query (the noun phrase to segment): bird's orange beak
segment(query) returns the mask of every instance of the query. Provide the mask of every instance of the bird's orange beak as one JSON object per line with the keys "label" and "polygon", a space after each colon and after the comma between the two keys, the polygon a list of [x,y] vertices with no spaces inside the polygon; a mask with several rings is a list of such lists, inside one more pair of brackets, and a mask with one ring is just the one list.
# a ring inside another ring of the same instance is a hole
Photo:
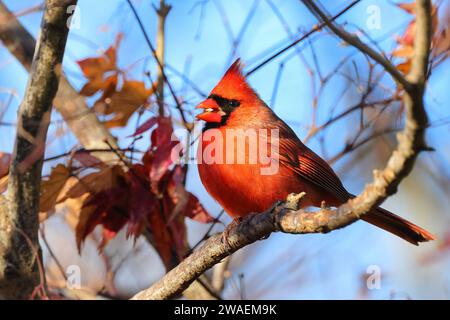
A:
{"label": "bird's orange beak", "polygon": [[197,119],[203,120],[207,122],[215,122],[220,123],[222,120],[222,116],[225,115],[225,114],[214,100],[210,98],[208,98],[199,104],[196,108],[197,109],[201,109],[205,110],[204,112],[196,116]]}

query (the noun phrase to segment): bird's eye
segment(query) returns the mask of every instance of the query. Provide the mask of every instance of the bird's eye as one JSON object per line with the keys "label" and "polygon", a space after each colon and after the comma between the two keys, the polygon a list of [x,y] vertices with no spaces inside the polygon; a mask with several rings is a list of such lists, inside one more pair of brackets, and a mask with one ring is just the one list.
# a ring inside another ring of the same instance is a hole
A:
{"label": "bird's eye", "polygon": [[224,112],[228,113],[232,112],[235,108],[240,106],[240,104],[239,100],[233,99],[228,99],[215,94],[212,94],[207,98],[212,99],[220,106],[220,107]]}
{"label": "bird's eye", "polygon": [[230,100],[229,102],[229,106],[234,108],[239,106],[240,105],[239,101],[235,100]]}

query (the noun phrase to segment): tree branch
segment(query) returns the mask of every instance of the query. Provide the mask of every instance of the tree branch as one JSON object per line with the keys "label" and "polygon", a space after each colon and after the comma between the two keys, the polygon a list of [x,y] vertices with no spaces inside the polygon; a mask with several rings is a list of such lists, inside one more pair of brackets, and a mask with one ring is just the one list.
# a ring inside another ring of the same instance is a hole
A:
{"label": "tree branch", "polygon": [[[246,77],[249,76],[277,57],[285,52],[303,41],[308,38],[313,34],[317,32],[327,24],[322,23],[319,25],[313,27],[310,31],[306,33],[296,40],[287,46],[276,52],[269,57],[264,60],[256,66],[254,67],[245,74]],[[329,20],[333,21],[340,17],[354,6],[362,0],[354,0],[347,6],[336,15]]]}
{"label": "tree branch", "polygon": [[[314,212],[309,212],[302,210],[295,210],[301,194],[296,197],[291,196],[283,203],[277,205],[265,213],[254,214],[247,217],[238,225],[228,229],[228,242],[227,246],[221,241],[222,237],[219,233],[210,238],[198,249],[151,287],[135,295],[132,299],[169,299],[179,293],[204,272],[240,248],[266,237],[272,233],[278,231],[297,234],[312,233],[324,233],[344,227],[358,220],[361,216],[382,203],[389,196],[395,193],[398,185],[411,171],[416,158],[419,152],[427,149],[424,140],[424,132],[428,121],[424,107],[423,100],[426,78],[426,72],[431,40],[431,5],[429,0],[416,0],[417,29],[415,37],[415,54],[411,71],[407,78],[392,68],[391,63],[358,40],[343,33],[339,29],[331,28],[339,37],[344,36],[347,41],[385,67],[391,74],[405,89],[404,99],[406,118],[405,129],[397,135],[398,144],[387,163],[383,171],[374,171],[374,178],[372,183],[368,184],[360,195],[335,209],[322,208]],[[313,10],[321,12],[318,8]],[[323,13],[319,16],[326,17]]]}
{"label": "tree branch", "polygon": [[[166,4],[165,0],[160,0],[159,8],[154,5],[154,8],[158,16],[158,23],[156,47],[154,57],[157,62],[158,71],[157,84],[157,100],[159,111],[159,115],[164,115],[164,87],[166,82],[165,69],[165,27],[166,19],[172,7],[171,5]],[[203,278],[195,281],[184,290],[183,294],[187,299],[194,300],[209,300],[219,298],[210,286],[209,281],[205,275]],[[191,127],[190,127],[186,121],[180,105],[178,105],[177,99],[174,95],[174,98],[179,108],[182,119],[186,128],[189,132]],[[166,83],[170,86],[170,83]]]}
{"label": "tree branch", "polygon": [[185,113],[182,107],[182,103],[179,100],[164,70],[164,66],[159,59],[156,51],[148,35],[136,9],[131,0],[126,0],[133,14],[137,21],[139,26],[156,62],[163,80],[166,84],[180,114],[181,119],[185,128],[190,132],[193,129],[192,124],[187,121]]}
{"label": "tree branch", "polygon": [[398,82],[406,89],[409,85],[405,78],[402,74],[387,58],[380,54],[370,47],[361,41],[357,35],[351,34],[347,32],[341,28],[328,18],[326,14],[322,11],[319,8],[312,0],[302,0],[306,7],[324,23],[333,33],[346,42],[356,48],[360,51],[366,54],[381,65],[382,65],[387,72]]}
{"label": "tree branch", "polygon": [[165,65],[165,26],[166,18],[169,13],[171,9],[171,6],[166,4],[164,0],[160,0],[160,4],[159,8],[154,7],[155,10],[158,16],[158,27],[156,47],[156,56],[161,65],[158,65],[157,90],[158,93],[157,100],[160,115],[164,115],[164,87],[165,83],[163,74]]}
{"label": "tree branch", "polygon": [[[82,146],[87,149],[107,149],[109,148],[105,141],[108,141],[114,148],[119,149],[116,140],[95,115],[86,104],[84,97],[78,94],[65,77],[61,74],[59,88],[54,103],[55,107],[65,120]],[[6,6],[1,0],[0,3],[0,39],[3,43],[28,72],[30,71],[36,44],[32,35],[27,31],[16,17]],[[118,161],[117,155],[111,152],[97,152],[92,154],[104,162],[110,163]]]}
{"label": "tree branch", "polygon": [[57,91],[63,56],[69,30],[66,25],[68,17],[67,7],[76,4],[77,0],[47,0],[42,22],[40,34],[36,48],[24,99],[19,109],[17,133],[10,171],[8,189],[8,207],[7,214],[0,217],[0,295],[4,298],[28,298],[40,281],[38,270],[39,257],[35,248],[39,248],[38,237],[39,219],[38,221],[41,172],[46,138],[50,117],[52,102]]}

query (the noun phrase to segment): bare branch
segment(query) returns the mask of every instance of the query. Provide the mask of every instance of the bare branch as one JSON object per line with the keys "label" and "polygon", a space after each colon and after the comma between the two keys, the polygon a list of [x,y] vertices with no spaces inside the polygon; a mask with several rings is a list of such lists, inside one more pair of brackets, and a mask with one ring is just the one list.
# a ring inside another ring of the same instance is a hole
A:
{"label": "bare branch", "polygon": [[343,29],[336,25],[333,21],[329,19],[325,13],[321,11],[317,5],[311,0],[302,0],[302,1],[312,13],[318,17],[332,32],[346,42],[369,56],[375,61],[382,65],[387,72],[398,82],[406,89],[409,85],[405,78],[401,73],[387,58],[383,56],[361,41],[356,35],[348,33]]}
{"label": "bare branch", "polygon": [[171,9],[171,6],[166,4],[164,0],[160,0],[160,4],[159,9],[155,7],[158,17],[158,26],[156,48],[156,56],[160,64],[158,67],[157,90],[158,93],[157,100],[160,115],[164,115],[164,85],[165,83],[163,74],[165,65],[165,26],[166,18],[169,13]]}
{"label": "bare branch", "polygon": [[[116,140],[104,126],[100,122],[96,116],[89,108],[86,104],[84,97],[78,94],[65,77],[61,75],[59,87],[54,103],[55,107],[66,121],[82,146],[87,149],[108,149],[108,145],[103,141],[107,141],[117,149],[118,147]],[[33,58],[34,49],[36,45],[34,38],[23,26],[13,13],[8,9],[4,3],[0,0],[0,39],[3,43],[22,65],[28,71],[30,71]],[[92,155],[107,163],[117,162],[117,158],[115,154],[110,152],[98,152]]]}
{"label": "bare branch", "polygon": [[162,76],[164,81],[167,85],[171,95],[173,99],[180,114],[181,119],[185,128],[189,131],[193,130],[192,124],[188,122],[181,104],[171,84],[168,79],[166,74],[164,70],[164,66],[158,58],[156,51],[150,39],[140,18],[135,7],[131,1],[132,0],[127,0],[127,2],[132,11],[133,14],[136,19],[146,41],[147,45],[148,45],[157,64]]}

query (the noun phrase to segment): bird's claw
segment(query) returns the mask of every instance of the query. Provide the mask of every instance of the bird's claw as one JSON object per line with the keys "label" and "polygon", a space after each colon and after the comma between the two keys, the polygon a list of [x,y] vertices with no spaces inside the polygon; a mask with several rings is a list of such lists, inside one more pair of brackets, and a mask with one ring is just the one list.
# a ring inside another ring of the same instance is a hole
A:
{"label": "bird's claw", "polygon": [[[306,194],[305,192],[300,192],[302,193],[293,193],[289,194],[284,202],[277,202],[272,209],[274,222],[277,225],[279,225],[279,221],[284,210],[284,209],[291,210],[298,210],[300,206],[301,201]],[[279,210],[275,210],[279,205],[283,205]]]}
{"label": "bird's claw", "polygon": [[232,222],[228,225],[227,225],[222,234],[221,242],[225,245],[227,249],[230,249],[231,248],[231,244],[229,242],[229,237],[231,230],[241,223],[243,219],[242,217],[236,217],[238,218],[234,218]]}
{"label": "bird's claw", "polygon": [[283,203],[283,201],[279,200],[277,200],[268,211],[269,212],[273,213],[274,212],[275,212],[277,208],[281,206]]}

